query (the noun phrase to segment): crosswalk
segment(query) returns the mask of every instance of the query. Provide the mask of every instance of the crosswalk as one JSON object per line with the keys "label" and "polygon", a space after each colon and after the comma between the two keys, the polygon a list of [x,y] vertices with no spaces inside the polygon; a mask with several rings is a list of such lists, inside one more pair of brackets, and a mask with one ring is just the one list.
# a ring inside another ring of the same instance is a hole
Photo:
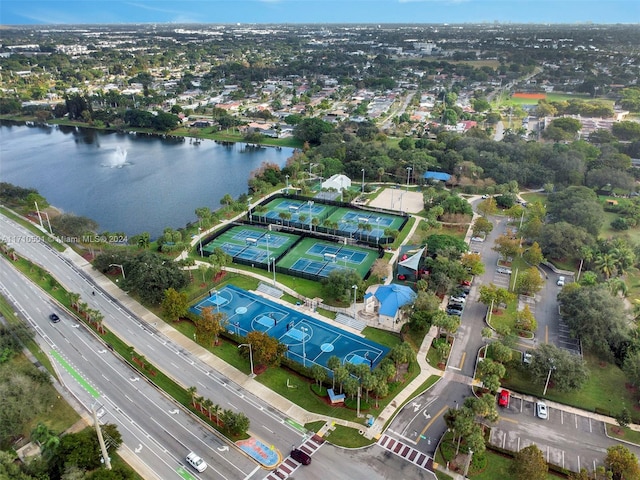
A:
{"label": "crosswalk", "polygon": [[383,434],[378,441],[378,445],[390,452],[391,452],[418,466],[419,467],[429,471],[433,471],[433,462],[431,457],[424,453],[396,439],[385,434]]}
{"label": "crosswalk", "polygon": [[[302,465],[289,456],[288,455],[280,464],[277,469],[270,472],[263,480],[282,480],[288,478]],[[311,456],[321,447],[324,442],[323,438],[317,435],[315,435],[308,439],[298,448]]]}

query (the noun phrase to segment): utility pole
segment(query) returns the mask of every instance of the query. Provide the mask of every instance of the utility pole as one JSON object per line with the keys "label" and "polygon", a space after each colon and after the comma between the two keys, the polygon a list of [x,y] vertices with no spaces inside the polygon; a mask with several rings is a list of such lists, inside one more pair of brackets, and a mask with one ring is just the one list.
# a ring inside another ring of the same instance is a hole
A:
{"label": "utility pole", "polygon": [[107,470],[111,470],[111,465],[106,446],[103,438],[98,419],[96,410],[92,406],[92,411],[94,422],[94,426],[95,426],[102,454],[104,465]]}

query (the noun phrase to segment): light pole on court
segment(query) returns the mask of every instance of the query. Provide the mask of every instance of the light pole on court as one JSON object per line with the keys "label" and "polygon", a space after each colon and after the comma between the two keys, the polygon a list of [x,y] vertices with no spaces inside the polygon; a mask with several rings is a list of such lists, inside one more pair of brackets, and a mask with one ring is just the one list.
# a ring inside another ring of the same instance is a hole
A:
{"label": "light pole on court", "polygon": [[249,349],[250,363],[251,372],[249,376],[252,378],[255,378],[253,361],[252,350],[252,345],[249,343],[245,343],[247,344],[242,344],[238,345],[238,348],[243,347],[248,347]]}
{"label": "light pole on court", "polygon": [[361,169],[362,175],[362,183],[361,194],[364,195],[364,189],[365,173],[365,169],[363,168]]}
{"label": "light pole on court", "polygon": [[305,327],[300,327],[300,329],[302,332],[302,336],[303,356],[303,366],[306,367],[306,351],[305,346],[306,336],[306,332],[309,330]]}
{"label": "light pole on court", "polygon": [[270,255],[269,244],[270,234],[266,234],[265,236],[266,240],[267,259],[267,261],[268,273],[270,270]]}
{"label": "light pole on court", "polygon": [[354,319],[356,316],[356,310],[357,292],[358,286],[354,284],[353,286],[352,284],[352,288],[354,291],[354,298],[353,305]]}
{"label": "light pole on court", "polygon": [[273,256],[271,259],[272,263],[273,279],[273,285],[275,288],[276,284],[276,272],[275,259]]}
{"label": "light pole on court", "polygon": [[286,194],[288,195],[289,191],[288,193],[289,187],[289,175],[285,175],[286,179]]}
{"label": "light pole on court", "polygon": [[314,203],[313,201],[309,201],[309,215],[310,227],[310,231],[312,231],[312,210]]}

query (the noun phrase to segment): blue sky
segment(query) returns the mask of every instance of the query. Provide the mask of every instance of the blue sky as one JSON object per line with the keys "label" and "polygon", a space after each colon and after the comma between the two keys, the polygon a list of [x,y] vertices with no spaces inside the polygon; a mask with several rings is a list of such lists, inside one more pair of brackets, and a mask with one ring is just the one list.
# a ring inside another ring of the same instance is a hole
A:
{"label": "blue sky", "polygon": [[0,0],[0,24],[7,25],[23,24],[138,23],[472,23],[476,22],[563,23],[589,22],[598,23],[640,23],[640,0],[268,0],[8,0]]}

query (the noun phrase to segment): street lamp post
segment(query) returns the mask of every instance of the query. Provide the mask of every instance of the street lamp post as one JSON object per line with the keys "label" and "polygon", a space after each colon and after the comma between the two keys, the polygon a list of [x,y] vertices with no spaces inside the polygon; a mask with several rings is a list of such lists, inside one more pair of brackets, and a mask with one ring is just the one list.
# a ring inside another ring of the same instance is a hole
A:
{"label": "street lamp post", "polygon": [[302,332],[302,337],[303,357],[303,366],[306,367],[306,351],[305,346],[306,336],[306,332],[309,330],[305,327],[300,327],[300,329]]}
{"label": "street lamp post", "polygon": [[407,172],[407,181],[406,190],[408,191],[410,175],[411,170],[412,172],[412,167],[408,166],[407,168],[406,166]]}
{"label": "street lamp post", "polygon": [[215,296],[214,302],[216,307],[216,313],[219,313],[219,306],[218,297],[218,293],[217,289],[213,289],[212,292]]}
{"label": "street lamp post", "polygon": [[267,259],[267,261],[268,273],[270,270],[270,255],[269,244],[270,234],[266,234],[265,236],[266,240]]}
{"label": "street lamp post", "polygon": [[546,394],[550,380],[551,375],[552,371],[556,368],[552,361],[551,360],[551,365],[549,369],[548,375],[546,381],[543,393],[543,396],[546,395]]}
{"label": "street lamp post", "polygon": [[121,269],[121,273],[123,278],[123,280],[127,280],[126,279],[125,273],[123,265],[113,263],[115,264],[110,264],[109,267],[115,266],[120,268]]}
{"label": "street lamp post", "polygon": [[364,189],[365,173],[365,169],[363,168],[361,169],[362,175],[362,183],[361,194],[364,195]]}
{"label": "street lamp post", "polygon": [[275,288],[276,284],[276,272],[275,259],[273,256],[271,259],[272,263],[273,281],[273,285]]}
{"label": "street lamp post", "polygon": [[199,247],[201,259],[203,257],[202,240],[202,233],[201,220],[199,219],[198,235],[199,239]]}
{"label": "street lamp post", "polygon": [[467,461],[466,460],[464,475],[463,475],[466,479],[468,472],[471,462],[473,454],[473,450],[469,450]]}
{"label": "street lamp post", "polygon": [[252,217],[253,215],[251,207],[251,201],[252,197],[250,197],[247,199],[248,209],[248,214],[250,222],[251,225],[253,219]]}
{"label": "street lamp post", "polygon": [[251,372],[249,376],[252,378],[255,378],[253,361],[252,350],[252,345],[249,343],[245,343],[247,344],[242,344],[238,345],[238,348],[243,347],[247,347],[249,348],[250,360],[250,364]]}
{"label": "street lamp post", "polygon": [[288,195],[289,191],[288,193],[289,187],[289,175],[285,175],[286,179],[286,194]]}
{"label": "street lamp post", "polygon": [[313,201],[309,201],[309,215],[310,227],[310,231],[312,231],[312,219],[313,221],[312,212],[312,208],[314,204],[314,202]]}
{"label": "street lamp post", "polygon": [[354,291],[354,298],[353,305],[354,319],[356,316],[356,310],[357,292],[358,286],[354,284],[353,286],[352,284],[352,288]]}

